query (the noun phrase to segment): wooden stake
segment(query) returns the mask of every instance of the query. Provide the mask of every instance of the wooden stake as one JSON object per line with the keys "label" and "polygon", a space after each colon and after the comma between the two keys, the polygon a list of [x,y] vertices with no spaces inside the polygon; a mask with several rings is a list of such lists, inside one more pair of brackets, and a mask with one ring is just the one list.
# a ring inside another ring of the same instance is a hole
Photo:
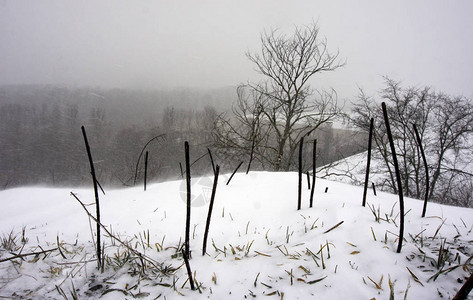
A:
{"label": "wooden stake", "polygon": [[312,162],[312,170],[313,174],[312,181],[312,186],[310,196],[310,201],[309,205],[311,209],[313,206],[313,202],[315,189],[316,175],[316,153],[317,141],[315,138],[313,142]]}
{"label": "wooden stake", "polygon": [[374,118],[371,118],[370,123],[369,133],[368,146],[367,161],[365,178],[362,205],[364,208],[366,204],[366,200],[368,185],[370,169],[371,156],[372,140],[372,136],[374,124]]}
{"label": "wooden stake", "polygon": [[205,255],[206,251],[207,241],[208,237],[208,233],[210,224],[213,207],[216,192],[220,167],[217,164],[216,169],[216,171],[214,175],[214,180],[212,190],[208,213],[205,230],[204,234],[203,247],[202,255]]}
{"label": "wooden stake", "polygon": [[307,171],[306,174],[307,182],[308,190],[312,189],[311,188],[310,178],[309,171]]}
{"label": "wooden stake", "polygon": [[190,165],[189,144],[186,140],[185,143],[185,150],[186,172],[186,181],[187,193],[187,197],[186,208],[187,206],[186,214],[186,218],[185,241],[185,253],[186,257],[190,257],[190,248],[189,244],[190,238],[190,229],[191,207],[191,182]]}
{"label": "wooden stake", "polygon": [[158,140],[159,138],[163,138],[164,140],[165,134],[161,134],[161,135],[156,136],[149,140],[144,146],[141,151],[136,164],[135,170],[135,174],[133,184],[134,187],[136,184],[138,173],[138,171],[139,163],[144,152],[144,151],[149,144],[155,140]]}
{"label": "wooden stake", "polygon": [[227,182],[226,185],[228,185],[232,179],[235,174],[243,163],[243,161],[241,161],[230,177]]}
{"label": "wooden stake", "polygon": [[251,164],[253,160],[254,155],[255,141],[255,136],[253,136],[252,144],[251,149],[249,162],[247,167],[246,174],[248,174],[250,170]]}
{"label": "wooden stake", "polygon": [[102,254],[101,247],[101,241],[100,224],[99,226],[100,220],[100,210],[98,190],[97,183],[96,175],[94,165],[90,148],[87,137],[86,131],[84,126],[81,126],[81,128],[85,144],[91,170],[91,174],[93,182],[94,191],[96,207],[96,216],[97,222],[96,231],[97,235],[96,240],[96,251],[98,266],[99,271],[102,265],[101,254]]}
{"label": "wooden stake", "polygon": [[299,143],[299,159],[298,178],[298,199],[297,210],[300,210],[301,208],[301,202],[302,184],[302,158],[303,146],[304,138],[301,138],[300,142]]}
{"label": "wooden stake", "polygon": [[376,183],[372,182],[372,187],[374,195],[374,196],[378,196],[377,195],[375,184]]}
{"label": "wooden stake", "polygon": [[473,273],[472,273],[460,289],[457,293],[452,300],[465,300],[470,292],[473,288]]}
{"label": "wooden stake", "polygon": [[145,162],[144,179],[144,191],[146,191],[147,183],[147,177],[148,161],[148,151],[146,151],[145,156]]}
{"label": "wooden stake", "polygon": [[427,206],[428,199],[429,195],[430,183],[429,177],[428,166],[424,150],[422,145],[422,141],[416,125],[415,123],[414,125],[413,125],[416,137],[417,144],[420,150],[421,154],[424,164],[426,180],[426,189],[425,193],[423,209],[422,213],[422,217],[425,217]]}
{"label": "wooden stake", "polygon": [[188,275],[188,279],[190,284],[191,290],[195,290],[194,282],[192,277],[192,273],[189,262],[188,257],[185,252],[183,248],[182,250],[181,250],[186,267],[186,268]]}
{"label": "wooden stake", "polygon": [[402,184],[401,179],[398,162],[393,138],[390,126],[385,102],[382,102],[382,106],[385,123],[386,128],[390,145],[391,151],[393,158],[393,162],[395,170],[398,188],[400,208],[400,227],[399,240],[397,249],[397,253],[401,253],[403,239],[404,227],[404,204]]}
{"label": "wooden stake", "polygon": [[214,175],[216,171],[216,169],[214,163],[213,157],[209,148],[207,148],[208,152],[210,158],[213,171]]}

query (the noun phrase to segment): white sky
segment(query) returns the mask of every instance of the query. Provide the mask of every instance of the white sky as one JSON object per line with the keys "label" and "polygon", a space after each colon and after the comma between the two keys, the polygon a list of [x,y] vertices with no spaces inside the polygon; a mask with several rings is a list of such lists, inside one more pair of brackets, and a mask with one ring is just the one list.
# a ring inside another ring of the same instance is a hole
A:
{"label": "white sky", "polygon": [[317,76],[312,83],[313,87],[334,88],[342,99],[356,96],[358,85],[371,92],[381,89],[382,75],[387,75],[408,85],[429,85],[449,93],[473,97],[473,1],[465,0],[384,1],[252,0],[164,0],[146,1],[88,0],[74,1],[54,0],[0,0],[0,84],[43,83],[73,86],[93,86],[130,88],[169,88],[188,86],[209,88],[233,85],[259,78],[244,53],[248,50],[254,52],[259,50],[259,38],[262,31],[277,28],[289,33],[296,25],[302,25],[317,21],[322,34],[328,39],[329,48],[339,53],[348,63],[343,69]]}

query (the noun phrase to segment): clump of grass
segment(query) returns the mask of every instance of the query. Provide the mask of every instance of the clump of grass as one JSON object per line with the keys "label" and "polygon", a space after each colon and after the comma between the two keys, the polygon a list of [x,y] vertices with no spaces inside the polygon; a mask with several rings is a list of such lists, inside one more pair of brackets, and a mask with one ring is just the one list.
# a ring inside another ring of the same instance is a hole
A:
{"label": "clump of grass", "polygon": [[380,223],[380,207],[378,204],[378,208],[376,211],[374,204],[370,205],[368,205],[368,206],[373,214],[376,222],[379,223]]}
{"label": "clump of grass", "polygon": [[440,269],[444,267],[447,260],[448,260],[450,252],[449,251],[449,247],[445,248],[446,239],[444,239],[442,243],[442,241],[440,241],[440,245],[438,254],[437,263],[437,269]]}
{"label": "clump of grass", "polygon": [[[73,283],[72,282],[72,286],[70,290],[69,289],[69,293],[71,297],[71,299],[76,300],[80,299],[79,298],[79,296],[78,296],[75,288]],[[66,300],[68,300],[69,299],[67,295],[61,287],[56,285],[55,287],[59,294],[60,295]]]}
{"label": "clump of grass", "polygon": [[28,239],[25,235],[26,229],[24,226],[21,231],[21,233],[13,231],[12,229],[7,235],[3,234],[1,238],[0,239],[0,250],[4,250],[10,252],[18,252],[19,250],[24,248],[28,241]]}
{"label": "clump of grass", "polygon": [[[463,227],[454,226],[456,233],[451,242],[441,236],[441,230],[446,220],[437,216],[427,217],[430,218],[437,218],[441,220],[433,235],[428,237],[424,235],[426,229],[422,228],[417,234],[410,234],[410,238],[419,252],[412,253],[406,257],[408,261],[418,260],[414,263],[424,272],[431,272],[433,275],[426,281],[436,281],[441,275],[450,277],[450,279],[455,279],[462,276],[457,273],[463,271],[469,273],[473,266],[473,257],[472,253],[471,242],[464,238],[462,234],[469,235],[465,231],[469,229],[463,223]],[[409,267],[408,270],[413,280],[421,285],[424,285]],[[449,276],[449,273],[458,270],[454,274]],[[410,286],[406,289],[406,295]]]}
{"label": "clump of grass", "polygon": [[252,242],[247,243],[247,245],[245,247],[245,257],[248,256],[250,250],[254,242],[254,240],[250,241]]}
{"label": "clump of grass", "polygon": [[132,256],[129,251],[123,251],[121,253],[119,247],[112,256],[106,256],[104,261],[116,271],[121,268],[125,266],[127,264],[132,260]]}

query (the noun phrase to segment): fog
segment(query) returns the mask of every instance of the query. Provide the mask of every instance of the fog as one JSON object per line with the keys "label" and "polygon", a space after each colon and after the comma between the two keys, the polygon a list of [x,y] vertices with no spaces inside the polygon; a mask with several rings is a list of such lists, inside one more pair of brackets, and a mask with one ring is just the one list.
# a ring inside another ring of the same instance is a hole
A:
{"label": "fog", "polygon": [[410,85],[429,85],[449,93],[472,97],[473,41],[473,23],[471,16],[473,5],[472,1],[316,1],[312,0],[286,1],[263,0],[225,1],[210,0],[190,1],[177,0],[141,1],[40,1],[2,0],[0,6],[0,84],[53,84],[71,87],[136,88],[155,89],[185,87],[209,88],[231,86],[250,80],[258,80],[258,74],[245,56],[245,51],[258,52],[260,32],[278,28],[283,32],[291,32],[294,26],[317,22],[332,51],[340,50],[340,57],[347,60],[346,66],[334,72],[317,76],[311,84],[315,87],[333,87],[342,99],[355,96],[359,86],[375,93],[381,86],[383,74]]}

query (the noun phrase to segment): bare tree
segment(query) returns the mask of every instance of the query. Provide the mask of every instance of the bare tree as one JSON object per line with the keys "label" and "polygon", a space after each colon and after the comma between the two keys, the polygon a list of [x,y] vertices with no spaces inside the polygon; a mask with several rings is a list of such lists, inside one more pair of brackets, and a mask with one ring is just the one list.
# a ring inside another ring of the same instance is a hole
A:
{"label": "bare tree", "polygon": [[[459,205],[470,202],[471,190],[468,185],[472,182],[471,174],[465,172],[465,168],[471,165],[469,136],[473,133],[473,108],[469,99],[434,91],[428,87],[402,87],[400,83],[385,77],[385,88],[379,93],[380,99],[386,102],[389,117],[392,122],[392,128],[399,160],[402,184],[403,190],[408,197],[423,198],[426,186],[426,174],[420,151],[417,145],[413,125],[416,124],[425,150],[431,182],[429,192],[428,199],[439,202]],[[383,169],[378,171],[388,175],[377,185],[397,193],[392,163],[389,158],[390,154],[387,145],[386,132],[382,124],[382,114],[379,103],[366,95],[361,91],[357,102],[354,107],[354,116],[352,120],[355,126],[367,130],[369,126],[370,118],[374,118],[376,124],[373,139],[376,155],[385,162]],[[459,191],[465,191],[460,198]]]}
{"label": "bare tree", "polygon": [[263,166],[269,166],[275,170],[289,170],[292,166],[292,159],[297,149],[298,141],[322,125],[331,121],[340,113],[341,108],[337,103],[337,96],[334,90],[328,91],[316,91],[311,88],[309,82],[317,74],[338,69],[344,64],[338,60],[339,53],[332,54],[328,51],[326,39],[320,38],[318,24],[313,24],[303,27],[296,27],[293,35],[287,36],[276,30],[261,35],[261,53],[246,53],[249,60],[254,63],[257,72],[263,75],[264,81],[240,85],[237,90],[238,99],[232,109],[232,117],[220,116],[217,120],[214,133],[217,146],[228,150],[236,155],[251,156]]}

